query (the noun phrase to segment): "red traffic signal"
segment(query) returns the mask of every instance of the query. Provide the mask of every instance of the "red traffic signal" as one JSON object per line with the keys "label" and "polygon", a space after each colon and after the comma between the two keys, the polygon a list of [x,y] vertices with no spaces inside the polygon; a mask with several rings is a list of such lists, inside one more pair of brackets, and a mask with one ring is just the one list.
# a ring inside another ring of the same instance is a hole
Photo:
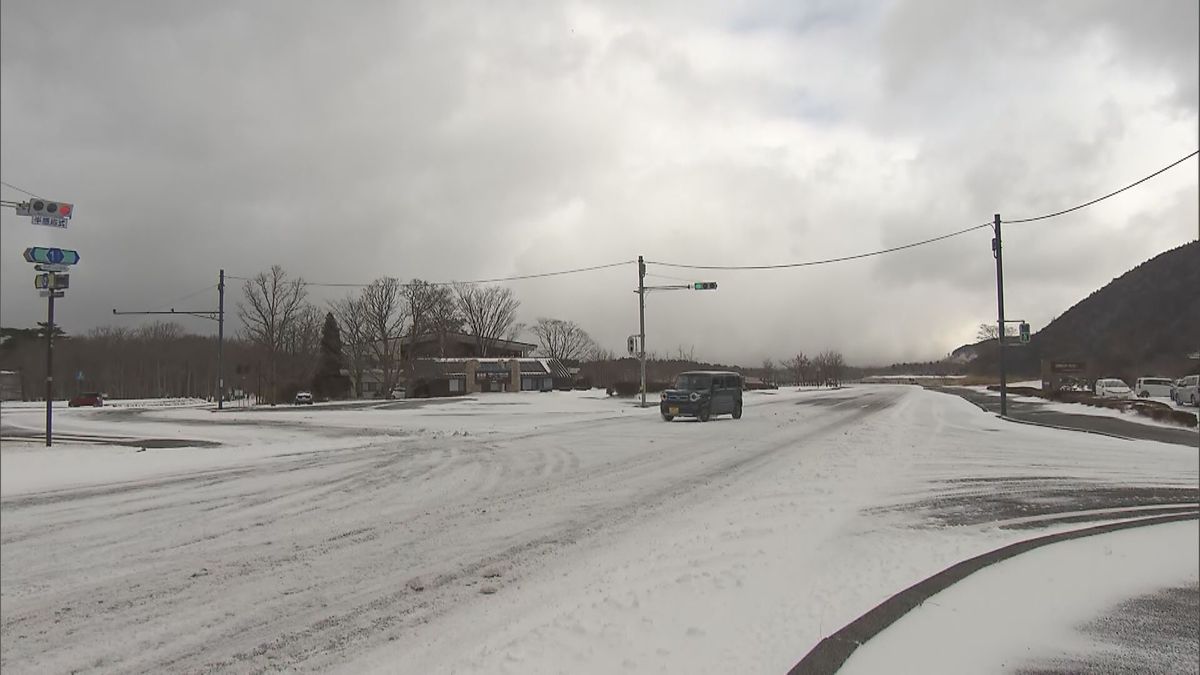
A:
{"label": "red traffic signal", "polygon": [[73,204],[62,202],[57,202],[35,198],[31,200],[29,204],[31,216],[42,216],[69,219],[73,213]]}

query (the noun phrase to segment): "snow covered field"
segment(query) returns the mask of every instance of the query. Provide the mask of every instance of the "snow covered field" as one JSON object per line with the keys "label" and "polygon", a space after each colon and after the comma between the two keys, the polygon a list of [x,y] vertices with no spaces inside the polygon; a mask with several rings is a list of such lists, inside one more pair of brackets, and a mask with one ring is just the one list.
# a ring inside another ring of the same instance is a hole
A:
{"label": "snow covered field", "polygon": [[[33,442],[5,441],[0,449],[0,664],[5,672],[332,670],[342,672],[786,672],[817,642],[899,590],[966,558],[1039,534],[1078,527],[1060,514],[1118,518],[1103,509],[1197,502],[1197,450],[1007,423],[956,397],[883,384],[835,390],[747,392],[744,419],[662,423],[656,412],[595,392],[495,394],[463,399],[209,412],[204,408],[70,410],[56,416],[56,428],[79,437],[161,438],[204,441],[207,447],[146,448],[82,443],[45,449]],[[40,429],[39,409],[0,408],[5,433]],[[1195,548],[1194,539],[1169,535],[1159,547]]]}

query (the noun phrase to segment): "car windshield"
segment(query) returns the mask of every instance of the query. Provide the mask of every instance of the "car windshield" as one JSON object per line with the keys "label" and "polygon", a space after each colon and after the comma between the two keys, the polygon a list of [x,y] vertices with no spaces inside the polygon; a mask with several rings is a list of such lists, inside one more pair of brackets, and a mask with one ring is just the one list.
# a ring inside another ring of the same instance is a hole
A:
{"label": "car windshield", "polygon": [[1125,386],[1124,382],[1114,379],[1107,379],[1102,381],[1103,385],[1108,387]]}
{"label": "car windshield", "polygon": [[712,376],[703,374],[683,374],[678,376],[674,387],[679,390],[692,391],[699,391],[711,389]]}
{"label": "car windshield", "polygon": [[1159,378],[1147,378],[1143,380],[1143,384],[1150,385],[1167,385],[1172,384],[1170,380]]}

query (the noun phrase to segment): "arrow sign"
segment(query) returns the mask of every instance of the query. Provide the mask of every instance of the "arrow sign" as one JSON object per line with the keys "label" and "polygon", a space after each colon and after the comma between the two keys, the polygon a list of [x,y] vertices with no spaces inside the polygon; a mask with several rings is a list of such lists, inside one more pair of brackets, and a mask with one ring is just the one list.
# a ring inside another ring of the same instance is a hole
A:
{"label": "arrow sign", "polygon": [[24,250],[24,258],[27,262],[57,265],[72,265],[78,263],[80,256],[76,251],[64,249],[43,247],[31,247]]}
{"label": "arrow sign", "polygon": [[43,273],[41,274],[35,275],[34,282],[35,288],[40,290],[49,288],[49,273]]}

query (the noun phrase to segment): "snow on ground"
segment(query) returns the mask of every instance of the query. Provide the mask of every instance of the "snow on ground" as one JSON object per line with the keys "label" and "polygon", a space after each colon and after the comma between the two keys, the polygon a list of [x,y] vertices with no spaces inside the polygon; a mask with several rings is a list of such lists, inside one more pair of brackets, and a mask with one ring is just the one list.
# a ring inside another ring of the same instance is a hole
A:
{"label": "snow on ground", "polygon": [[[1140,424],[1176,429],[1188,429],[1184,425],[1158,420],[1131,411],[1087,405],[1082,403],[1074,403],[1055,401],[1033,396],[1025,396],[1009,394],[1009,401],[1036,404],[1044,410],[1071,414],[1110,417]],[[1175,403],[1168,398],[1153,397],[1146,399],[1138,399],[1170,405],[1173,409],[1196,414],[1197,408]],[[1000,395],[998,391],[991,390],[984,386],[968,386],[964,388],[996,397]],[[1200,432],[1200,427],[1192,428]]]}
{"label": "snow on ground", "polygon": [[[442,401],[403,401],[223,412],[175,409],[63,415],[75,433],[207,438],[221,447],[145,450],[80,446],[45,451],[30,443],[3,442],[0,489],[0,667],[7,671],[332,670],[346,672],[784,672],[820,640],[897,591],[963,559],[1036,534],[1073,528],[1050,514],[1196,498],[1199,462],[1195,449],[1012,424],[985,413],[966,401],[911,387],[881,385],[829,390],[748,392],[743,420],[661,422],[656,411],[596,392],[497,394]],[[36,428],[36,412],[4,411],[4,424]]]}
{"label": "snow on ground", "polygon": [[[129,408],[149,408],[199,406],[212,405],[204,399],[187,397],[170,397],[168,398],[133,399],[104,399],[102,407]],[[0,411],[19,410],[45,410],[45,401],[6,401],[0,404]],[[55,410],[63,409],[70,410],[67,400],[57,400],[52,403]]]}
{"label": "snow on ground", "polygon": [[[936,595],[856,650],[838,674],[865,675],[888,672],[910,672],[930,675],[1034,670],[1044,662],[1055,662],[1060,673],[1075,670],[1062,662],[1081,661],[1115,648],[1078,630],[1123,602],[1172,587],[1196,587],[1200,582],[1200,530],[1194,520],[1114,532],[1049,545],[987,567]],[[1185,672],[1196,667],[1195,650],[1184,650],[1173,661],[1170,654],[1159,655],[1166,661],[1151,669],[1157,672]],[[1136,672],[1145,668],[1137,662],[1119,661],[1120,672]]]}

